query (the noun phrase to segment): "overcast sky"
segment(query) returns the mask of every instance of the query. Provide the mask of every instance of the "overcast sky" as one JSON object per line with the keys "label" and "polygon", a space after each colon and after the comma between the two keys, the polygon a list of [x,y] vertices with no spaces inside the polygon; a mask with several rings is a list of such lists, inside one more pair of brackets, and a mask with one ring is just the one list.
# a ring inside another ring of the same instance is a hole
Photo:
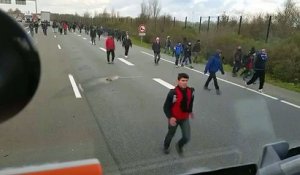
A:
{"label": "overcast sky", "polygon": [[[161,14],[168,14],[180,20],[184,20],[185,16],[194,21],[199,19],[199,16],[216,16],[221,15],[224,11],[230,16],[251,15],[261,13],[273,13],[283,8],[285,0],[160,0],[160,4],[162,8]],[[64,13],[75,14],[75,12],[81,15],[88,10],[92,15],[96,11],[102,13],[105,7],[110,13],[112,8],[119,12],[121,16],[130,16],[135,17],[139,15],[140,11],[140,5],[143,0],[132,0],[128,1],[120,0],[37,0],[38,8],[38,12],[43,11],[49,11],[55,13]],[[27,5],[9,5],[0,4],[0,8],[5,10],[18,8],[23,12],[28,11],[35,12],[35,3],[32,1],[27,1]],[[294,0],[299,7],[300,5],[300,0]],[[12,3],[15,4],[15,0],[12,0]]]}

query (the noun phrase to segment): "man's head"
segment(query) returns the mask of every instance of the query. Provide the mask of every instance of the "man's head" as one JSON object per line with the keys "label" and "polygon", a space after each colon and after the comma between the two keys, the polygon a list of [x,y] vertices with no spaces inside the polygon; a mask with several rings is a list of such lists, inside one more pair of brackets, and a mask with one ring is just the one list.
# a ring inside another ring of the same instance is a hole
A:
{"label": "man's head", "polygon": [[262,53],[266,53],[266,49],[262,49],[261,51]]}
{"label": "man's head", "polygon": [[160,38],[159,40],[159,37],[156,37],[156,42],[159,42]]}
{"label": "man's head", "polygon": [[222,55],[222,50],[218,49],[217,48],[216,52],[219,56],[221,59]]}
{"label": "man's head", "polygon": [[188,83],[189,77],[189,75],[185,73],[179,73],[178,76],[177,82],[179,87],[182,88],[186,88]]}

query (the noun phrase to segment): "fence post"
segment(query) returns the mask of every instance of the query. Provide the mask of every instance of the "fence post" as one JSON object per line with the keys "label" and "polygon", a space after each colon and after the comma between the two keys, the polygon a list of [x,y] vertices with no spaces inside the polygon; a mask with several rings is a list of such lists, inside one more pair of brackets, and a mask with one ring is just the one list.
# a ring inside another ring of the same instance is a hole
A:
{"label": "fence post", "polygon": [[238,31],[238,35],[240,35],[241,28],[242,20],[242,16],[240,16],[239,27]]}
{"label": "fence post", "polygon": [[208,20],[207,32],[209,32],[210,21],[210,17],[209,15]]}
{"label": "fence post", "polygon": [[217,18],[217,32],[219,28],[220,19],[219,15]]}
{"label": "fence post", "polygon": [[187,16],[185,19],[185,30],[187,26]]}
{"label": "fence post", "polygon": [[268,41],[270,29],[272,17],[271,15],[269,18],[269,21],[268,25],[266,38],[265,42],[267,43]]}
{"label": "fence post", "polygon": [[201,30],[202,17],[203,16],[200,16],[199,29],[199,34]]}
{"label": "fence post", "polygon": [[175,27],[175,18],[174,16],[173,27]]}

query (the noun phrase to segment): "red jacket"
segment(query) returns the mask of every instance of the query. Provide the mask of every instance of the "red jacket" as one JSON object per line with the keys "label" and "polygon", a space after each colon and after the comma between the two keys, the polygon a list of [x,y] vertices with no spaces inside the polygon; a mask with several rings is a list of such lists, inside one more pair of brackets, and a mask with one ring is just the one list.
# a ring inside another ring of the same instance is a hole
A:
{"label": "red jacket", "polygon": [[110,35],[106,40],[106,50],[114,50],[115,49],[115,45],[114,40]]}
{"label": "red jacket", "polygon": [[183,112],[181,108],[181,102],[183,98],[182,92],[180,90],[178,86],[175,88],[176,100],[173,104],[171,110],[171,114],[173,118],[174,116],[177,120],[181,120],[188,119],[189,117],[189,115],[192,111],[192,105],[193,101],[192,97],[193,90],[191,88],[187,88],[187,105],[189,109],[190,107],[190,111],[186,112]]}

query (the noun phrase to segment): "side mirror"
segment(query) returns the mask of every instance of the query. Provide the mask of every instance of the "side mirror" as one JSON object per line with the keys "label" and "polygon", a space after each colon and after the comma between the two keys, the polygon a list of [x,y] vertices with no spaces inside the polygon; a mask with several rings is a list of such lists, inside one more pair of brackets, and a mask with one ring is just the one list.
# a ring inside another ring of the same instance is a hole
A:
{"label": "side mirror", "polygon": [[0,9],[0,20],[2,24],[0,28],[0,123],[4,122],[15,115],[23,109],[29,102],[31,100],[37,89],[40,77],[40,63],[39,56],[37,51],[33,45],[30,37],[18,23],[4,12]]}

